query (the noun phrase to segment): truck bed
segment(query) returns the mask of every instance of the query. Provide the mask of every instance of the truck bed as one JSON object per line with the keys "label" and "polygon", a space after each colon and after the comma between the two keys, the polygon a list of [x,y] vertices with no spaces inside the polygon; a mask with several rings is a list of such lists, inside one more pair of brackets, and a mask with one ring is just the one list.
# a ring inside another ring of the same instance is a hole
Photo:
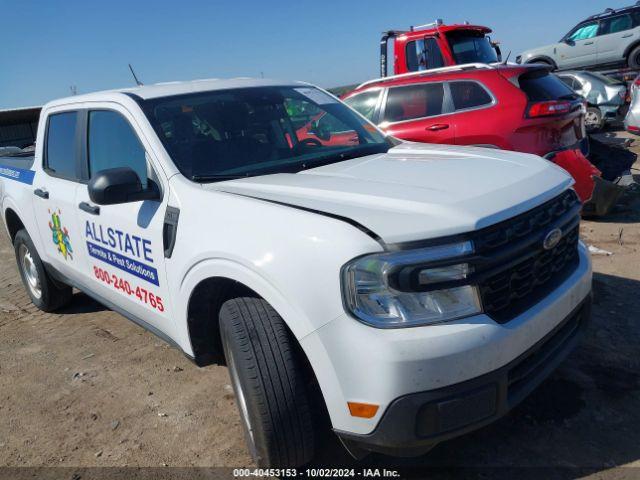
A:
{"label": "truck bed", "polygon": [[34,161],[34,154],[18,154],[20,155],[0,156],[0,179],[5,178],[24,183],[31,184],[35,173],[32,169]]}

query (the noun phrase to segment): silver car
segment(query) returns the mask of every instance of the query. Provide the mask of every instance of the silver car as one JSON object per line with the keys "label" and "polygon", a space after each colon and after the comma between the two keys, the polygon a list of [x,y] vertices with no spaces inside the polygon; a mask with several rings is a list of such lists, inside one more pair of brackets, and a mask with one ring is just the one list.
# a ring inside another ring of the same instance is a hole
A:
{"label": "silver car", "polygon": [[623,65],[635,68],[640,68],[640,4],[615,10],[608,7],[603,13],[594,15],[581,22],[572,29],[557,43],[528,50],[524,52],[516,58],[516,63],[546,63],[556,70],[575,69],[600,66],[616,66]]}
{"label": "silver car", "polygon": [[625,130],[636,135],[640,135],[640,96],[639,92],[640,82],[640,74],[634,81],[631,86],[631,102],[627,113],[624,120],[624,124]]}
{"label": "silver car", "polygon": [[621,108],[625,104],[627,88],[624,83],[596,72],[580,71],[557,72],[558,77],[573,90],[587,100],[588,105],[585,117],[585,126],[588,132],[594,132],[599,130],[606,124],[618,120]]}

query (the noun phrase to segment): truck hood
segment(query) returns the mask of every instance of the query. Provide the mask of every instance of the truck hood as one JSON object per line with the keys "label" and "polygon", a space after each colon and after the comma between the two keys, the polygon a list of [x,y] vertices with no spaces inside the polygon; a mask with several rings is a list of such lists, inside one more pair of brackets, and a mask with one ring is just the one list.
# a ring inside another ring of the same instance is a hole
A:
{"label": "truck hood", "polygon": [[492,149],[411,143],[403,143],[386,153],[368,156],[307,170],[296,174],[277,174],[209,184],[205,188],[279,203],[346,218],[365,227],[387,243],[405,242],[455,234],[478,229],[498,222],[528,210],[558,194],[572,184],[571,177],[555,165],[536,156]]}

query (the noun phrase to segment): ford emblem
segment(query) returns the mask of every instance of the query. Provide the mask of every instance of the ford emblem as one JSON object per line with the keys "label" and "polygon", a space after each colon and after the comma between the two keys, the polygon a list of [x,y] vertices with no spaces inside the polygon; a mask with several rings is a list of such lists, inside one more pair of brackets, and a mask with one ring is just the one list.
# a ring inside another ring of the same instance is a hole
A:
{"label": "ford emblem", "polygon": [[563,235],[561,229],[555,228],[547,233],[543,241],[543,246],[545,250],[550,250],[557,246],[561,239]]}

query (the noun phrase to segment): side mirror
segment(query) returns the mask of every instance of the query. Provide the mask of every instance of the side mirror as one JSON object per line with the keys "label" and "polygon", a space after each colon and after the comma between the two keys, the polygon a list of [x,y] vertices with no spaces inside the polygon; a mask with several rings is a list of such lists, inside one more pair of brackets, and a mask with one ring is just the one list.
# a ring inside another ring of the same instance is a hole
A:
{"label": "side mirror", "polygon": [[501,49],[498,42],[495,42],[493,45],[496,55],[498,62],[502,62],[502,54]]}
{"label": "side mirror", "polygon": [[144,200],[160,200],[160,195],[159,190],[155,182],[149,181],[149,186],[144,190],[140,179],[136,172],[129,167],[121,167],[99,171],[91,180],[88,185],[89,196],[92,202],[99,205],[109,205],[120,204]]}
{"label": "side mirror", "polygon": [[567,45],[571,46],[575,45],[575,42],[572,40],[568,38],[564,38],[566,39],[563,39],[563,43],[567,44]]}

